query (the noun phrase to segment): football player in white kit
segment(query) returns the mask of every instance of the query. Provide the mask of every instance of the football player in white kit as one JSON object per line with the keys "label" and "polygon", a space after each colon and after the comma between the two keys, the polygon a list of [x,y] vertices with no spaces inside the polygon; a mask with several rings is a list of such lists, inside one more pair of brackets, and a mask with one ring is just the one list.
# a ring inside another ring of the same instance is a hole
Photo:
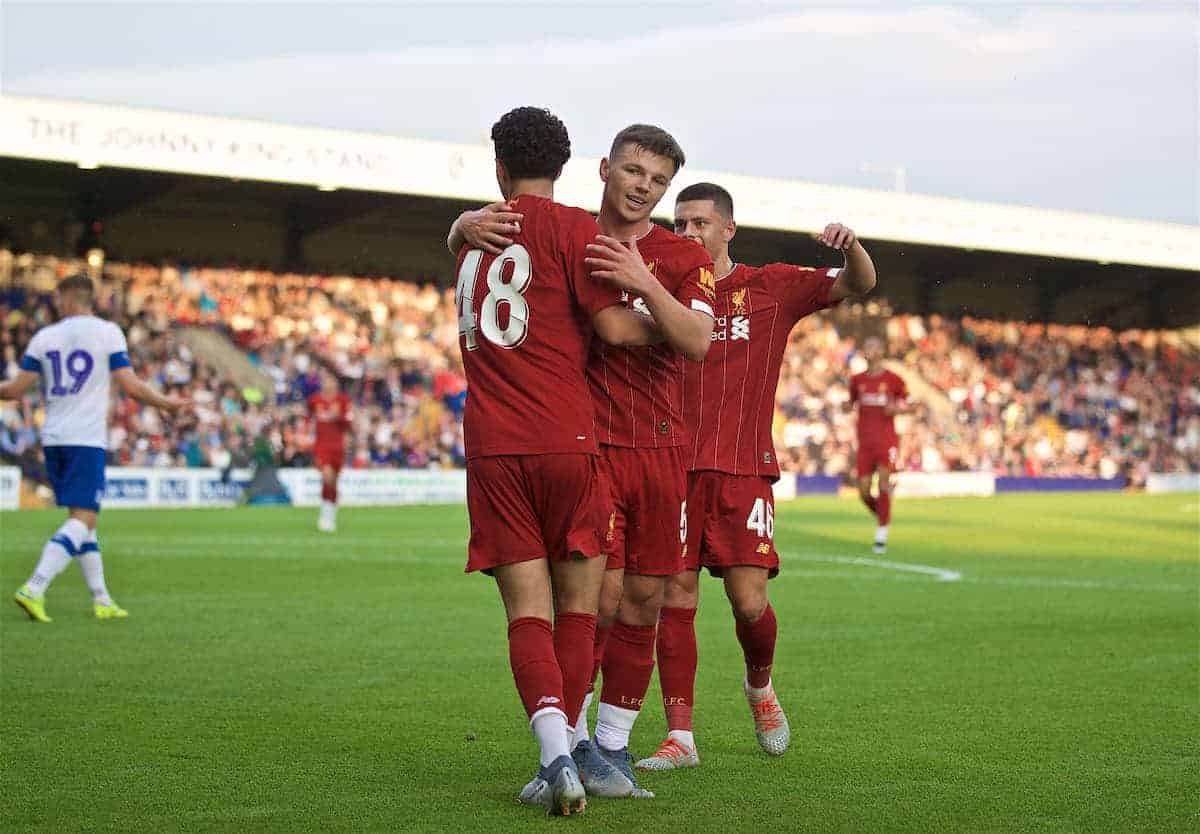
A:
{"label": "football player in white kit", "polygon": [[66,507],[70,516],[46,543],[35,571],[13,598],[34,621],[49,623],[43,595],[51,582],[73,559],[78,561],[93,597],[93,612],[98,619],[126,617],[129,613],[115,603],[106,588],[96,527],[104,481],[111,379],[125,394],[147,405],[173,413],[189,404],[183,399],[166,396],[137,378],[131,369],[126,340],[119,327],[94,315],[94,287],[89,277],[78,275],[65,278],[57,287],[58,322],[39,330],[28,343],[17,377],[0,385],[0,399],[18,399],[39,380],[46,409],[41,435],[47,473],[59,506]]}

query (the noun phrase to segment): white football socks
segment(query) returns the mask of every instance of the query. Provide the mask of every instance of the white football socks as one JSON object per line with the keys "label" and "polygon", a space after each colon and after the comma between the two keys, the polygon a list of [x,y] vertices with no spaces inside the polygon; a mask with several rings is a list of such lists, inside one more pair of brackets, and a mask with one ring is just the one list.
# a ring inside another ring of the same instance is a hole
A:
{"label": "white football socks", "polygon": [[70,562],[72,557],[78,555],[83,544],[90,532],[83,522],[70,517],[44,545],[40,560],[34,572],[26,584],[34,596],[42,597],[52,581]]}
{"label": "white football socks", "polygon": [[594,696],[594,692],[588,692],[585,696],[581,710],[576,722],[573,737],[572,749],[580,743],[589,740],[590,736],[588,721],[589,708]]}
{"label": "white football socks", "polygon": [[629,737],[640,711],[617,707],[601,701],[598,710],[595,736],[597,744],[607,750],[613,751],[622,749],[628,746]]}
{"label": "white football socks", "polygon": [[694,735],[694,731],[672,730],[668,732],[668,737],[675,740],[681,744],[692,750],[696,750]]}
{"label": "white football socks", "polygon": [[889,528],[887,525],[879,525],[875,535],[875,542],[882,544],[887,544]]}
{"label": "white football socks", "polygon": [[79,563],[87,585],[92,594],[94,602],[103,605],[113,605],[114,603],[106,587],[102,560],[96,531],[92,530],[89,535],[85,544],[95,546],[94,550],[90,548],[79,556]]}
{"label": "white football socks", "polygon": [[542,767],[547,766],[559,757],[569,755],[566,715],[560,710],[548,707],[535,713],[530,722],[531,729],[539,745],[539,760]]}

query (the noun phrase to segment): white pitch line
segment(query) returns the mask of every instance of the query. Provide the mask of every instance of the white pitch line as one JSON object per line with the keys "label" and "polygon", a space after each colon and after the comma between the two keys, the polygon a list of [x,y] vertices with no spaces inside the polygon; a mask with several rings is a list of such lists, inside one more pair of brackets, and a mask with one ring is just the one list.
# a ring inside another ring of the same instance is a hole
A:
{"label": "white pitch line", "polygon": [[910,563],[904,563],[860,557],[834,556],[788,556],[789,560],[798,561],[821,562],[869,567],[934,576],[938,581],[947,582],[954,582],[959,581],[964,577],[961,572],[937,567]]}

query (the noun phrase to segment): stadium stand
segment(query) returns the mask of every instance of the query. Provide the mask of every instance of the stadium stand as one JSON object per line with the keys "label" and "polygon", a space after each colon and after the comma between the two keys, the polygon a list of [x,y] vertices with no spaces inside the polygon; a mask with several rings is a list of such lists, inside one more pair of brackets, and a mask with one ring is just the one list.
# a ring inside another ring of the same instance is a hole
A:
{"label": "stadium stand", "polygon": [[[126,330],[136,367],[160,386],[190,395],[198,404],[195,420],[170,426],[125,398],[115,403],[111,460],[114,464],[227,468],[251,463],[255,438],[267,437],[282,466],[309,465],[314,432],[303,407],[321,364],[337,373],[357,404],[348,461],[351,467],[453,467],[463,465],[461,418],[466,392],[458,354],[452,291],[395,278],[284,274],[254,269],[111,263],[3,252],[9,287],[0,304],[3,374],[12,375],[28,337],[53,316],[47,292],[58,277],[86,268],[100,279],[102,309]],[[885,336],[894,368],[909,380],[918,410],[902,422],[901,468],[912,471],[988,471],[998,475],[1120,477],[1139,486],[1150,472],[1200,472],[1200,342],[1194,332],[1141,330],[895,314],[879,299],[805,320],[793,334],[779,389],[776,430],[783,467],[801,474],[844,476],[852,463],[854,418],[846,411],[847,379],[861,367],[855,345],[869,333]],[[34,480],[42,480],[36,438],[40,417],[35,398],[0,411],[0,454]],[[236,359],[257,373],[239,373]]]}

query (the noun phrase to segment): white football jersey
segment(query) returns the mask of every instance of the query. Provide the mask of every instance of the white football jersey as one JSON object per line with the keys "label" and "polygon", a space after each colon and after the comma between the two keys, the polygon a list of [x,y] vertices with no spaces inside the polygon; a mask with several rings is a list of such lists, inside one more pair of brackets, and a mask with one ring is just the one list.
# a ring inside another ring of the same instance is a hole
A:
{"label": "white football jersey", "polygon": [[22,370],[40,373],[46,412],[41,438],[42,446],[85,446],[107,448],[107,426],[112,372],[130,365],[126,338],[117,325],[91,315],[80,315],[66,318],[37,332],[30,341],[21,362]]}

